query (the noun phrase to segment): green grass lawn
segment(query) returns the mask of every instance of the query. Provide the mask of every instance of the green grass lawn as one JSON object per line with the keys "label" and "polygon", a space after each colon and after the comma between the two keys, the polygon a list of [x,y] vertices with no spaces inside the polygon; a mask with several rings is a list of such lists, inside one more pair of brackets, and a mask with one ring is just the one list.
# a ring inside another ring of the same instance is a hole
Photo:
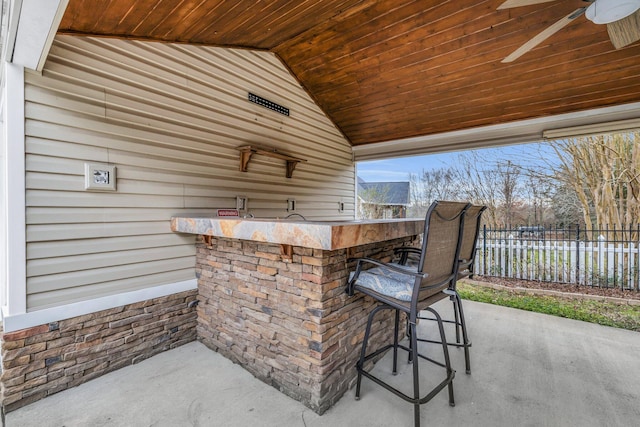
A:
{"label": "green grass lawn", "polygon": [[491,288],[475,285],[464,282],[458,282],[458,292],[463,299],[493,304],[579,320],[595,323],[603,325],[631,330],[640,332],[640,306],[636,305],[621,304],[576,298],[569,298],[550,296],[528,295],[508,290],[495,290]]}

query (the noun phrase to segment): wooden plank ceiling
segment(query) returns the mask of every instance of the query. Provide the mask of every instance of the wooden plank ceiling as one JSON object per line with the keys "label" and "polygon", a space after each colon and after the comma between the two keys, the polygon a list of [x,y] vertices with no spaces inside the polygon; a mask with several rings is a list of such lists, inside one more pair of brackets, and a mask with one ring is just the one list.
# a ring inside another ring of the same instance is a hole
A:
{"label": "wooden plank ceiling", "polygon": [[587,4],[581,0],[564,0],[503,10],[496,9],[505,0],[423,0],[409,1],[387,0],[233,0],[71,0],[58,30],[63,33],[270,50],[278,55],[353,145],[358,145],[464,129],[640,101],[640,41],[616,51],[609,40],[605,25],[595,25],[582,16],[512,64],[502,64],[501,60],[532,37],[567,14]]}

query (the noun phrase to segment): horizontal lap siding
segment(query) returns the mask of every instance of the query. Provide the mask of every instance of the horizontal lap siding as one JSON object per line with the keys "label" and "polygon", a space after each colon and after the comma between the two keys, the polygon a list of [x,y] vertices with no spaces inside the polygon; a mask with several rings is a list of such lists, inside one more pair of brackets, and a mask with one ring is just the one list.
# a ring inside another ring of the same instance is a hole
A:
{"label": "horizontal lap siding", "polygon": [[[65,36],[57,36],[42,75],[26,74],[27,290],[29,311],[194,278],[195,236],[174,234],[169,227],[170,216],[187,213],[213,213],[212,209],[234,207],[236,194],[249,197],[249,210],[257,216],[286,216],[286,198],[296,198],[298,211],[309,218],[344,219],[353,217],[354,168],[349,144],[273,54],[267,52]],[[239,172],[239,146],[248,144],[266,145],[308,160],[298,165],[291,179],[286,179],[284,161],[254,154],[247,173]],[[117,167],[117,192],[84,192],[84,162],[111,163]],[[288,107],[292,112],[289,118],[246,101],[250,91]],[[340,201],[347,205],[344,213],[337,212]]]}

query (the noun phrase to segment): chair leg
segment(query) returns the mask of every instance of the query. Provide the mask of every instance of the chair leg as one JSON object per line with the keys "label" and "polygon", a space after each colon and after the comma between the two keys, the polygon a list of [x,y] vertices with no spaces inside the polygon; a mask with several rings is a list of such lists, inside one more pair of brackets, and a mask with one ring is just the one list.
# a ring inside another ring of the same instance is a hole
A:
{"label": "chair leg", "polygon": [[399,333],[399,329],[400,311],[396,309],[395,312],[394,333],[393,356],[393,361],[392,374],[395,375],[397,374],[397,361]]}
{"label": "chair leg", "polygon": [[420,398],[419,375],[419,367],[418,350],[417,341],[416,324],[409,322],[410,334],[410,350],[411,358],[413,361],[413,373],[414,399],[414,421],[415,427],[420,427]]}
{"label": "chair leg", "polygon": [[[455,406],[453,387],[452,383],[456,373],[452,368],[442,318],[435,310],[429,307],[425,309],[432,312],[438,325],[444,358],[444,363],[435,360],[419,354],[416,322],[407,321],[407,334],[409,338],[409,347],[399,344],[399,330],[400,312],[396,309],[394,321],[394,343],[380,348],[367,356],[367,349],[374,317],[377,312],[386,309],[395,309],[387,305],[380,305],[372,310],[368,317],[359,360],[356,364],[357,376],[355,399],[359,400],[360,396],[362,377],[366,376],[379,385],[392,392],[403,399],[413,404],[414,408],[414,423],[416,427],[420,427],[420,405],[429,401],[441,391],[445,385],[448,386],[449,404]],[[386,383],[379,378],[364,370],[365,361],[370,358],[378,356],[392,347],[394,348],[394,372],[397,367],[397,348],[407,349],[413,364],[412,370],[413,378],[413,390],[412,396],[401,391]],[[421,357],[433,363],[446,368],[446,378],[426,396],[420,398],[419,361]]]}
{"label": "chair leg", "polygon": [[[455,321],[448,320],[442,322],[455,323],[456,333],[456,342],[450,342],[447,344],[454,346],[464,348],[465,358],[465,366],[466,374],[471,374],[470,357],[470,352],[471,342],[469,338],[466,326],[466,322],[464,314],[462,300],[457,292],[451,296],[454,302],[453,302]],[[417,339],[420,341],[434,343],[440,343],[440,341],[425,339]],[[419,317],[420,319],[435,320],[438,320],[434,318]],[[460,329],[462,334],[462,340],[460,340]],[[411,362],[411,355],[409,355],[409,362]]]}
{"label": "chair leg", "polygon": [[411,337],[413,336],[410,326],[409,320],[407,317],[406,322],[406,332],[409,343],[409,349],[407,363],[411,364],[413,360],[412,355],[412,350],[413,346],[412,343],[413,341]]}
{"label": "chair leg", "polygon": [[437,321],[440,334],[440,341],[442,345],[445,362],[447,377],[450,381],[448,382],[449,402],[450,406],[455,406],[455,403],[453,389],[453,378],[455,373],[451,366],[448,348],[445,333],[441,316],[433,309],[429,307],[425,309],[432,312],[435,317]]}
{"label": "chair leg", "polygon": [[465,362],[466,374],[471,374],[470,359],[470,353],[469,348],[471,344],[468,337],[465,318],[463,310],[462,302],[457,292],[455,297],[457,302],[457,307],[456,316],[459,312],[460,323],[462,331],[463,344],[465,355]]}
{"label": "chair leg", "polygon": [[364,363],[366,355],[366,350],[371,329],[372,321],[376,313],[385,307],[379,306],[372,310],[368,317],[366,329],[362,344],[360,358],[356,365],[357,371],[357,379],[355,397],[356,401],[360,399],[360,392],[362,376],[362,371],[364,368]]}
{"label": "chair leg", "polygon": [[451,296],[452,301],[453,305],[454,316],[455,328],[456,339],[456,343],[460,344],[460,318],[458,310],[459,302],[457,297],[455,296]]}

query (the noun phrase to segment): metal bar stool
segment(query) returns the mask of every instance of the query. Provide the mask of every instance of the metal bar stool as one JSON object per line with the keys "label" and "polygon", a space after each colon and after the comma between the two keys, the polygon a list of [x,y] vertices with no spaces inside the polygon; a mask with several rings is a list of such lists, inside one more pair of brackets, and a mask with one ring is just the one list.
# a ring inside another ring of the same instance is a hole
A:
{"label": "metal bar stool", "polygon": [[[467,277],[472,276],[475,259],[477,243],[481,220],[482,213],[486,210],[486,206],[476,205],[472,205],[465,212],[465,219],[463,225],[462,240],[459,257],[458,273],[445,293],[448,293],[453,304],[454,320],[445,319],[441,320],[445,323],[455,324],[456,341],[447,343],[448,345],[464,348],[465,356],[465,366],[467,375],[471,373],[470,358],[470,354],[469,349],[472,344],[468,336],[462,301],[457,291],[457,280]],[[410,254],[420,254],[420,249],[414,248],[398,248],[395,253],[400,253],[399,265],[406,265],[409,259]],[[418,338],[419,342],[440,343],[440,340],[431,340]],[[433,317],[426,317],[419,315],[418,318],[426,320],[438,320]]]}
{"label": "metal bar stool", "polygon": [[[458,273],[458,264],[465,210],[469,207],[468,203],[436,201],[430,207],[426,215],[423,243],[420,260],[417,269],[382,262],[368,258],[357,258],[356,270],[351,273],[346,291],[351,296],[357,291],[374,298],[379,304],[369,315],[362,345],[360,358],[356,365],[358,373],[355,399],[359,399],[362,376],[366,377],[414,405],[414,418],[416,427],[420,426],[420,404],[428,402],[444,388],[448,387],[450,405],[455,406],[452,382],[456,373],[451,367],[442,319],[430,305],[448,296],[445,292]],[[393,373],[397,373],[397,353],[399,348],[408,352],[413,363],[413,396],[406,394],[364,369],[364,363],[390,349],[393,349]],[[418,315],[423,309],[433,314],[438,323],[444,359],[444,364],[418,353],[416,326]],[[395,310],[394,333],[393,342],[367,355],[367,348],[373,320],[376,314],[384,310]],[[419,362],[420,358],[437,364],[445,368],[446,374],[443,380],[425,395],[421,396],[419,380]],[[410,341],[409,348],[398,341],[400,312],[407,314]],[[367,270],[363,268],[370,265],[376,266]]]}

